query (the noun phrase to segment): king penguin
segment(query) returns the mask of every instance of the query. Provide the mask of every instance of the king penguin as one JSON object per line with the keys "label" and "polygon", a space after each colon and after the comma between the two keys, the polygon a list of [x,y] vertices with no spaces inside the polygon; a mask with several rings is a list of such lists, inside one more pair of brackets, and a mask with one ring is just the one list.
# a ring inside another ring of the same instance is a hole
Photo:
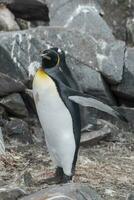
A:
{"label": "king penguin", "polygon": [[49,50],[44,51],[42,55],[42,67],[38,69],[35,75],[33,82],[33,94],[37,111],[41,125],[43,129],[45,134],[45,138],[49,153],[52,160],[55,165],[56,169],[56,176],[60,176],[60,180],[63,182],[67,182],[71,180],[73,175],[76,163],[80,141],[80,136],[81,128],[79,108],[77,104],[73,102],[68,99],[68,94],[66,90],[68,87],[65,85],[69,85],[68,81],[56,69],[60,66],[61,62],[61,57],[59,53],[57,47]]}
{"label": "king penguin", "polygon": [[93,107],[100,110],[108,113],[116,117],[123,118],[119,113],[109,106],[99,101],[94,97],[85,95],[71,88],[72,80],[68,70],[68,75],[69,79],[66,78],[62,70],[66,65],[65,56],[64,52],[57,48],[50,48],[52,49],[45,50],[42,54],[42,65],[37,71],[34,77],[33,84],[33,94],[36,107],[38,115],[40,122],[45,134],[45,138],[47,147],[51,158],[56,168],[56,177],[58,177],[61,182],[65,183],[71,180],[74,173],[80,144],[81,128],[80,112],[78,104],[88,107]]}

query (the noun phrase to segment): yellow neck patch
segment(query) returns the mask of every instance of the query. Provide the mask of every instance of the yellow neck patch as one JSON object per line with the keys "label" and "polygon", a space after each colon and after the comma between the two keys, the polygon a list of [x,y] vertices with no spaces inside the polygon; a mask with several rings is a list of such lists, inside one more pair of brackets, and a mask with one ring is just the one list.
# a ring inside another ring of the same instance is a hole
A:
{"label": "yellow neck patch", "polygon": [[47,83],[49,79],[50,79],[48,74],[41,68],[39,68],[35,75],[33,82],[33,84],[38,85],[44,85],[44,82],[47,81]]}
{"label": "yellow neck patch", "polygon": [[41,68],[36,72],[36,75],[35,76],[41,79],[43,78],[43,79],[48,77],[47,73]]}

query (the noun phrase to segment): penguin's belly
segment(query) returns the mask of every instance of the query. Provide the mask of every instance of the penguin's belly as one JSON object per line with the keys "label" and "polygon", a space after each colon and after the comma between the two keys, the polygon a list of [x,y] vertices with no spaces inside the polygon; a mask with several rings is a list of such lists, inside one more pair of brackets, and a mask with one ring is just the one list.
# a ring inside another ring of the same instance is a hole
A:
{"label": "penguin's belly", "polygon": [[39,118],[45,134],[46,141],[50,155],[56,166],[62,167],[65,174],[67,175],[71,175],[72,164],[73,162],[75,151],[75,142],[73,130],[73,126],[71,114],[60,97],[55,84],[53,80],[48,76],[43,79],[39,82],[39,77],[35,77],[33,84],[33,92],[37,110]]}

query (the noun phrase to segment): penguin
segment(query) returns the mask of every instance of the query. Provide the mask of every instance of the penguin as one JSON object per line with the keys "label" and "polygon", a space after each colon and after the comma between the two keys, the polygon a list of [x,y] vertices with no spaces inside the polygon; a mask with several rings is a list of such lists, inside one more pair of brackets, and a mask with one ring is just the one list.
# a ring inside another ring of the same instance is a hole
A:
{"label": "penguin", "polygon": [[68,95],[67,88],[69,88],[69,83],[67,80],[59,70],[57,70],[61,65],[63,59],[58,51],[58,48],[54,48],[49,50],[44,51],[42,55],[42,67],[39,68],[36,73],[33,82],[33,94],[36,107],[38,115],[40,122],[45,134],[45,138],[47,147],[51,158],[56,168],[56,177],[58,177],[60,181],[65,183],[71,180],[73,175],[77,159],[78,151],[80,143],[81,127],[80,115],[79,106],[73,102],[68,99]]}
{"label": "penguin", "polygon": [[[81,93],[77,90],[70,88],[73,81],[69,71],[67,71],[66,66],[65,55],[64,51],[57,48],[50,48],[52,49],[45,50],[42,54],[42,65],[37,71],[34,77],[33,82],[33,94],[36,107],[38,115],[40,122],[45,134],[45,138],[47,147],[51,158],[55,166],[56,170],[56,176],[60,182],[65,183],[71,181],[73,176],[75,172],[75,168],[77,160],[80,143],[81,133],[81,125],[79,105],[89,107],[93,107],[102,111],[106,112],[115,117],[118,117],[124,120],[119,113],[109,106],[98,100],[94,97]],[[64,69],[68,74],[69,80],[64,74]]]}

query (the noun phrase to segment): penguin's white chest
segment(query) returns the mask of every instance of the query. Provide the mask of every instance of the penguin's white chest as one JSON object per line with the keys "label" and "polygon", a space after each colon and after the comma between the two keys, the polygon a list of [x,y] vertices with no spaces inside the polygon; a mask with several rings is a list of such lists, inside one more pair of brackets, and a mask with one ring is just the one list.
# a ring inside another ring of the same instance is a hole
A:
{"label": "penguin's white chest", "polygon": [[33,86],[33,93],[39,118],[45,134],[46,141],[50,155],[56,166],[62,167],[65,174],[67,175],[71,175],[72,164],[73,162],[75,151],[75,141],[74,137],[73,128],[72,118],[70,113],[58,93],[56,86],[54,82],[49,76],[45,75],[44,77],[40,77],[37,71],[37,74],[34,79]]}

